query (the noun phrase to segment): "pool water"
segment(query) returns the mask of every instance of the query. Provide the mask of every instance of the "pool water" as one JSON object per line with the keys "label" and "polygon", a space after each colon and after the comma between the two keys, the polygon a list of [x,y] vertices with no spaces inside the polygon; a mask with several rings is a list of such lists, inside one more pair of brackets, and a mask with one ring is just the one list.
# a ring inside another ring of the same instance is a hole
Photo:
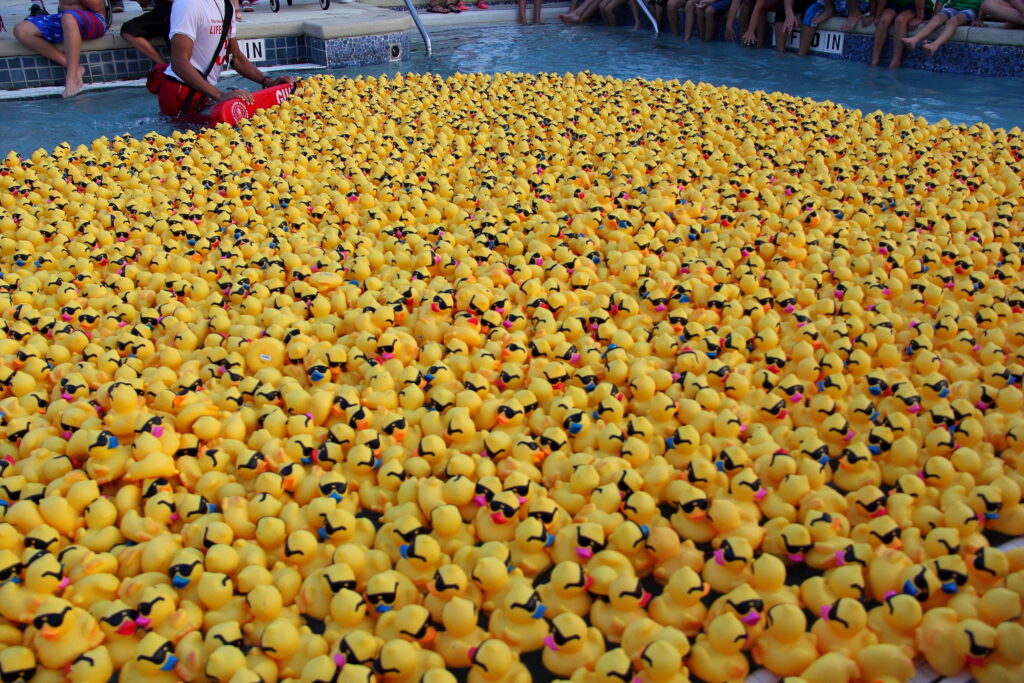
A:
{"label": "pool water", "polygon": [[[914,113],[934,122],[943,119],[968,125],[981,121],[995,127],[1024,126],[1024,78],[989,78],[908,70],[872,69],[863,64],[814,56],[778,55],[772,50],[752,50],[721,42],[685,42],[669,34],[655,39],[651,32],[591,25],[576,27],[551,24],[540,26],[463,27],[432,33],[433,55],[428,58],[416,33],[410,58],[399,63],[333,70],[334,74],[345,75],[430,71],[445,75],[457,72],[577,72],[586,70],[615,77],[673,78],[829,100],[867,112]],[[74,145],[126,133],[139,136],[151,131],[170,132],[174,124],[158,114],[155,98],[142,87],[120,87],[107,90],[88,91],[68,103],[59,97],[1,101],[0,110],[4,130],[0,135],[0,154],[12,149],[24,155],[41,147],[50,150],[64,140]],[[244,82],[236,77],[224,83]]]}

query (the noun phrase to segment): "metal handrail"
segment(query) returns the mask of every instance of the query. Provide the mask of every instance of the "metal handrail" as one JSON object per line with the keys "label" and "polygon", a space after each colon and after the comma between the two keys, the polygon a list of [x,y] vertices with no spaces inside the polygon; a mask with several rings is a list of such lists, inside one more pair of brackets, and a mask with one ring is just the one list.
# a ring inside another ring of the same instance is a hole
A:
{"label": "metal handrail", "polygon": [[432,46],[430,38],[420,18],[416,9],[411,0],[405,0],[405,3],[415,24],[419,31],[424,42],[428,56],[432,54]]}
{"label": "metal handrail", "polygon": [[[658,25],[656,21],[650,11],[645,4],[644,0],[634,0],[639,6],[648,18],[652,25],[655,37],[658,37],[659,31]],[[407,4],[410,0],[406,0]]]}

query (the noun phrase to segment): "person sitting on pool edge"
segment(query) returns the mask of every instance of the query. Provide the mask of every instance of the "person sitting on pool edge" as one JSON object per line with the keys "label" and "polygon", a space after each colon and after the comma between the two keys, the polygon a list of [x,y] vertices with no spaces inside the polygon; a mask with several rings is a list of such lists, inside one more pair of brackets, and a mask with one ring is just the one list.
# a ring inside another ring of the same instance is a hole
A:
{"label": "person sitting on pool edge", "polygon": [[1024,27],[1024,0],[983,0],[981,7],[981,16],[989,16],[997,20],[1006,22],[1005,28],[1019,29]]}
{"label": "person sitting on pool edge", "polygon": [[[74,97],[84,86],[85,69],[80,62],[81,44],[83,40],[93,40],[102,37],[108,28],[104,17],[105,7],[103,0],[61,0],[58,14],[32,16],[18,23],[13,30],[15,38],[25,46],[66,68],[64,97]],[[64,43],[64,52],[55,45]]]}
{"label": "person sitting on pool edge", "polygon": [[[746,32],[742,35],[742,44],[747,45],[755,45],[759,48],[763,46],[767,38],[764,31],[764,22],[767,11],[774,9],[775,13],[774,33],[777,52],[784,53],[790,35],[800,27],[809,8],[813,5],[813,0],[756,0]],[[805,23],[800,31],[800,40],[798,52],[802,57],[808,54],[817,29]]]}
{"label": "person sitting on pool edge", "polygon": [[121,28],[121,36],[140,52],[156,64],[161,64],[165,63],[162,57],[150,41],[157,37],[164,38],[169,46],[170,42],[169,34],[172,0],[156,0],[152,10],[131,19],[123,24]]}
{"label": "person sitting on pool edge", "polygon": [[170,22],[171,60],[158,93],[160,108],[165,115],[174,116],[198,113],[212,103],[238,98],[251,105],[254,100],[251,91],[237,88],[225,92],[217,87],[220,74],[230,54],[235,71],[240,75],[264,87],[293,82],[293,78],[286,76],[272,78],[265,75],[246,58],[235,37],[237,22],[231,20],[227,38],[221,42],[221,34],[225,22],[238,8],[232,0],[177,0],[173,2]]}
{"label": "person sitting on pool edge", "polygon": [[888,38],[890,26],[892,26],[893,40],[893,48],[889,68],[898,68],[901,64],[905,46],[903,39],[912,31],[922,24],[926,18],[926,5],[925,0],[891,0],[892,5],[888,2],[877,18],[873,47],[871,66],[876,66],[880,64],[883,51]]}
{"label": "person sitting on pool edge", "polygon": [[949,0],[940,11],[936,12],[929,21],[912,36],[903,38],[903,43],[912,50],[926,38],[941,26],[943,27],[938,37],[931,41],[924,41],[924,47],[930,56],[934,56],[935,52],[953,36],[959,27],[974,24],[978,21],[978,16],[981,0]]}
{"label": "person sitting on pool edge", "polygon": [[838,28],[842,32],[851,32],[862,18],[865,18],[865,26],[869,25],[866,18],[874,16],[870,3],[866,0],[817,0],[806,12],[805,23],[816,27],[834,16],[846,17],[846,21]]}

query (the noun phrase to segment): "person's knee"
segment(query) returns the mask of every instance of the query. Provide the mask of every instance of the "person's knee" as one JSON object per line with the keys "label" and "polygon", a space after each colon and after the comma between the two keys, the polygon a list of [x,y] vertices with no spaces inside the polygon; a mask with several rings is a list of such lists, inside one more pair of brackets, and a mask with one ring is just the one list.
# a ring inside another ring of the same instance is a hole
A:
{"label": "person's knee", "polygon": [[716,13],[714,8],[709,5],[704,8],[704,14],[707,19],[712,19]]}
{"label": "person's knee", "polygon": [[16,39],[20,41],[35,36],[41,36],[41,33],[36,25],[24,19],[13,27],[13,34]]}

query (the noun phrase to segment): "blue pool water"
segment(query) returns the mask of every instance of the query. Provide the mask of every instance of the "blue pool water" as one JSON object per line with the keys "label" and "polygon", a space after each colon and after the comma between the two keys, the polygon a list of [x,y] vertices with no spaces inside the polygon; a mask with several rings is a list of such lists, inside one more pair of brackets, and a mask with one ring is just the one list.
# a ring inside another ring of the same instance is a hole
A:
{"label": "blue pool water", "polygon": [[[686,42],[667,34],[655,40],[649,31],[633,32],[625,28],[611,29],[595,25],[576,27],[550,24],[542,26],[461,27],[433,33],[434,54],[428,58],[416,34],[410,58],[399,63],[332,71],[341,75],[431,71],[446,75],[459,71],[592,72],[623,78],[678,78],[757,90],[780,91],[799,96],[831,100],[862,111],[911,112],[932,121],[943,119],[968,125],[981,121],[996,127],[1024,126],[1024,78],[988,78],[907,70],[872,69],[863,64],[817,57],[778,56],[773,50],[756,51],[721,42]],[[25,155],[41,147],[49,150],[63,141],[76,145],[100,137],[128,133],[138,136],[153,130],[167,134],[173,125],[157,113],[156,99],[140,86],[87,92],[69,102],[58,98],[0,101],[0,154],[12,149]]]}

